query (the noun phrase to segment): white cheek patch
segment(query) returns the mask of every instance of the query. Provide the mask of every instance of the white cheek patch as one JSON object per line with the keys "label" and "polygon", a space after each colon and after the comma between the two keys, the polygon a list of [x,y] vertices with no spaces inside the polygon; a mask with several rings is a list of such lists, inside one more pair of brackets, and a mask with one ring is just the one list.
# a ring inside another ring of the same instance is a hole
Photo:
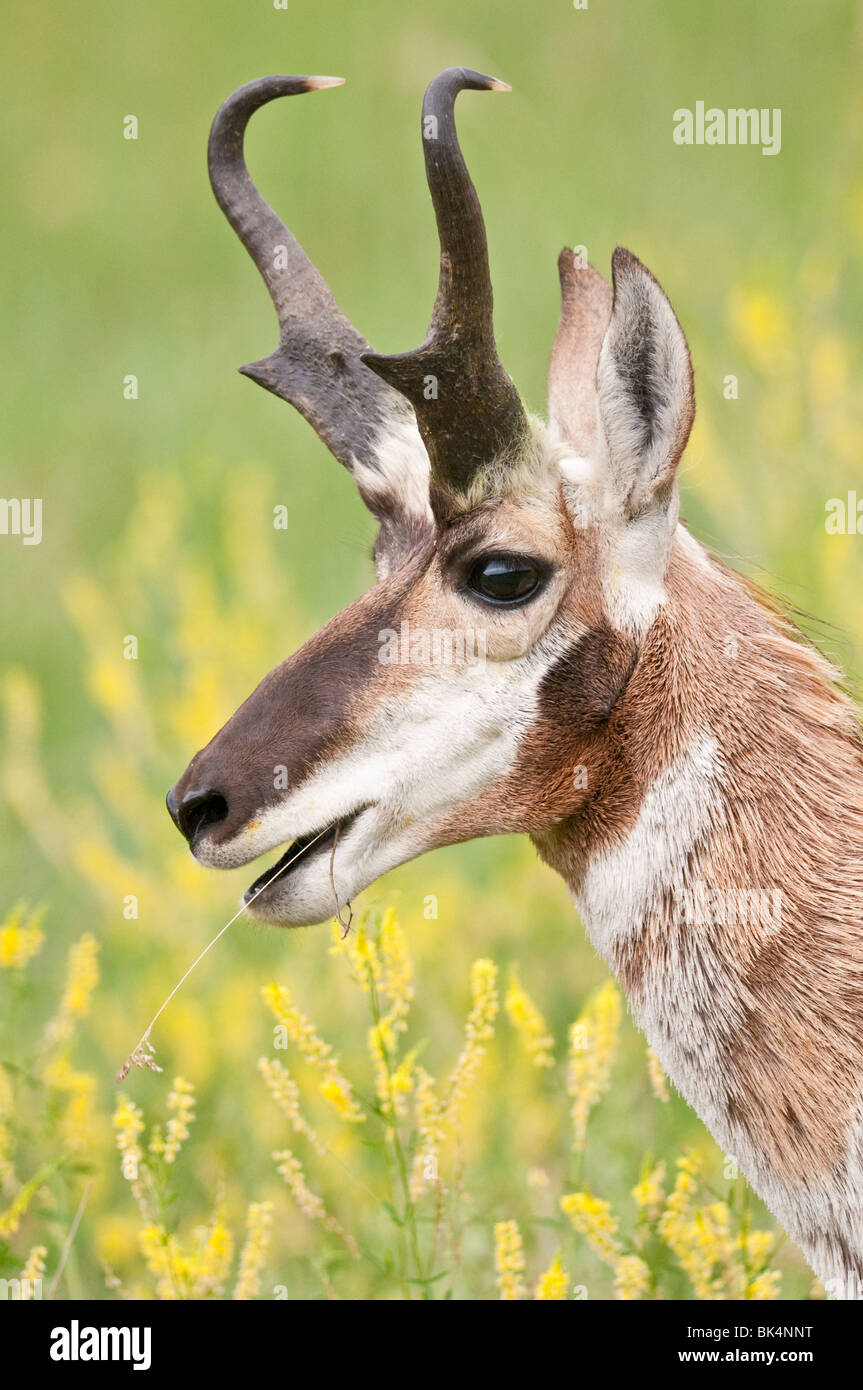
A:
{"label": "white cheek patch", "polygon": [[543,672],[530,669],[530,662],[515,662],[505,666],[498,663],[467,665],[449,672],[439,667],[429,674],[418,672],[414,687],[383,702],[360,739],[348,752],[324,764],[279,805],[270,808],[261,815],[260,836],[272,845],[308,831],[311,825],[327,824],[367,802],[385,802],[391,809],[416,818],[427,818],[475,795],[484,785],[502,775],[513,762],[521,730],[534,714],[537,688]]}
{"label": "white cheek patch", "polygon": [[606,543],[602,547],[602,573],[596,577],[601,581],[608,619],[615,629],[637,639],[643,637],[667,598],[664,584],[677,517],[676,495],[668,508],[656,507],[632,519],[625,518],[608,487],[607,459],[567,455],[558,462],[567,512],[575,529],[596,528]]}
{"label": "white cheek patch", "polygon": [[664,579],[670,557],[672,535],[674,527],[665,511],[655,510],[622,525],[612,545],[603,585],[608,614],[614,628],[638,638],[643,636],[666,601]]}
{"label": "white cheek patch", "polygon": [[433,520],[429,499],[429,459],[414,418],[406,416],[395,416],[381,432],[374,447],[377,468],[354,458],[350,470],[362,496],[375,513],[397,510],[409,514],[429,523]]}

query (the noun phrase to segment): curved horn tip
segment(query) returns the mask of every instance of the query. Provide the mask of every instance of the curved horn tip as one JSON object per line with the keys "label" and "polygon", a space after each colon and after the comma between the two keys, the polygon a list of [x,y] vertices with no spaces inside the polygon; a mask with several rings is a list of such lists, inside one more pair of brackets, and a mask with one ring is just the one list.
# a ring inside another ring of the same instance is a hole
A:
{"label": "curved horn tip", "polygon": [[345,78],[333,76],[313,76],[305,78],[305,87],[307,91],[314,91],[343,85],[347,82]]}
{"label": "curved horn tip", "polygon": [[439,75],[443,77],[452,74],[459,74],[467,84],[475,89],[508,92],[512,90],[511,86],[500,79],[473,69],[461,67],[447,70]]}

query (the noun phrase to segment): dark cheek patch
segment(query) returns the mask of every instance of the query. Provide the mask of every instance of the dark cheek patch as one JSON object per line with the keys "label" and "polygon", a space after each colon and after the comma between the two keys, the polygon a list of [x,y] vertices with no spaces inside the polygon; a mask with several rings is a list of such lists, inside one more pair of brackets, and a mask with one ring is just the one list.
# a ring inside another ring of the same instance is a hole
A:
{"label": "dark cheek patch", "polygon": [[565,726],[583,736],[588,735],[607,722],[626,686],[636,663],[636,645],[605,622],[591,630],[550,669],[540,685],[539,696],[543,720]]}
{"label": "dark cheek patch", "polygon": [[510,781],[525,815],[519,828],[528,830],[544,857],[549,856],[558,837],[565,832],[579,840],[604,829],[593,824],[597,817],[623,820],[629,812],[632,793],[626,759],[620,757],[613,731],[615,708],[624,694],[636,660],[635,644],[602,621],[569,649],[546,674],[539,688],[540,715],[524,739]]}

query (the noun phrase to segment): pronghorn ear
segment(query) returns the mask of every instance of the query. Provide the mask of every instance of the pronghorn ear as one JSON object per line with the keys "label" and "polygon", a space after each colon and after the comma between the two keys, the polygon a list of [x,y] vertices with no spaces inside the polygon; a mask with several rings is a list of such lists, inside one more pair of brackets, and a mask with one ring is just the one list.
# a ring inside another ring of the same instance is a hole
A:
{"label": "pronghorn ear", "polygon": [[612,261],[614,295],[611,319],[602,344],[597,373],[599,417],[607,451],[610,485],[629,518],[660,507],[669,507],[677,468],[695,417],[692,367],[685,336],[665,293],[645,266],[631,253],[618,247]]}
{"label": "pronghorn ear", "polygon": [[560,439],[581,457],[590,457],[595,453],[598,434],[596,391],[597,367],[601,348],[612,314],[612,289],[605,279],[576,252],[564,247],[558,259],[562,299],[561,315],[550,364],[548,384],[549,418]]}

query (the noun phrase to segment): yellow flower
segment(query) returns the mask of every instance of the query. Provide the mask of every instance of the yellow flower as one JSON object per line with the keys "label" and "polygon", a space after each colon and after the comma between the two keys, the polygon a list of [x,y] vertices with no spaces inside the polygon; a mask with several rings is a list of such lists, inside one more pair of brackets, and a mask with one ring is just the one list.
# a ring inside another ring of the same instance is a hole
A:
{"label": "yellow flower", "polygon": [[18,905],[10,911],[0,927],[0,968],[22,970],[27,964],[41,949],[45,937],[40,927],[45,910],[32,911],[28,916],[24,905]]}
{"label": "yellow flower", "polygon": [[290,1040],[294,1042],[307,1062],[325,1073],[319,1089],[322,1095],[336,1110],[340,1117],[350,1122],[363,1122],[365,1117],[353,1097],[350,1084],[340,1071],[332,1048],[319,1036],[311,1023],[293,1004],[285,987],[272,983],[261,990],[263,997]]}
{"label": "yellow flower", "polygon": [[327,1212],[323,1200],[308,1187],[301,1163],[291,1151],[287,1149],[273,1153],[278,1171],[286,1183],[299,1208],[308,1219],[319,1222],[327,1229],[344,1241],[355,1258],[359,1258],[359,1252],[353,1239],[343,1228],[339,1222]]}
{"label": "yellow flower", "polygon": [[479,1071],[485,1052],[485,1045],[493,1036],[495,1018],[499,1009],[496,982],[497,969],[491,960],[481,958],[474,962],[471,971],[471,985],[473,1004],[466,1023],[464,1045],[450,1079],[443,1105],[443,1118],[446,1125],[451,1126],[456,1122],[465,1098]]}
{"label": "yellow flower", "polygon": [[393,911],[389,910],[385,915],[380,930],[380,948],[383,970],[381,985],[382,993],[389,1003],[389,1016],[397,1031],[402,1031],[406,1025],[406,1019],[413,996],[412,968],[404,936]]}
{"label": "yellow flower", "polygon": [[569,1276],[563,1265],[559,1252],[546,1271],[540,1276],[534,1297],[539,1301],[562,1301],[566,1299],[569,1282]]}
{"label": "yellow flower", "polygon": [[139,1243],[146,1265],[157,1278],[156,1295],[159,1300],[174,1301],[185,1298],[189,1286],[191,1270],[183,1256],[176,1238],[168,1234],[162,1226],[153,1224],[146,1227],[139,1233]]}
{"label": "yellow flower", "polygon": [[762,1273],[749,1283],[746,1289],[745,1296],[746,1300],[777,1300],[780,1296],[781,1272],[773,1270]]}
{"label": "yellow flower", "polygon": [[567,1089],[572,1101],[573,1149],[580,1152],[585,1147],[588,1116],[591,1110],[609,1088],[611,1070],[616,1050],[621,1013],[620,993],[613,982],[609,981],[599,989],[570,1029]]}
{"label": "yellow flower", "polygon": [[189,1127],[195,1118],[195,1086],[181,1077],[176,1077],[167,1101],[169,1115],[164,1140],[157,1130],[150,1144],[150,1151],[161,1155],[164,1161],[169,1164],[174,1162],[184,1141],[189,1135]]}
{"label": "yellow flower", "polygon": [[93,1140],[94,1102],[96,1087],[95,1078],[87,1073],[75,1071],[64,1054],[54,1058],[45,1068],[44,1079],[47,1086],[65,1097],[65,1108],[58,1121],[59,1134],[69,1149],[79,1151],[87,1147]]}
{"label": "yellow flower", "polygon": [[331,924],[332,942],[329,954],[346,956],[360,987],[366,994],[383,983],[384,970],[377,944],[367,933],[365,920],[361,921],[356,929],[346,935],[336,918]]}
{"label": "yellow flower", "polygon": [[17,1232],[21,1222],[36,1194],[42,1186],[46,1175],[46,1168],[43,1168],[19,1188],[10,1205],[4,1212],[0,1213],[0,1237],[4,1238]]}
{"label": "yellow flower", "polygon": [[86,933],[69,949],[66,984],[58,1013],[48,1028],[48,1038],[52,1041],[64,1040],[71,1035],[75,1022],[89,1014],[91,995],[99,980],[98,955],[99,945],[92,933]]}
{"label": "yellow flower", "polygon": [[525,1291],[523,1275],[525,1264],[523,1245],[517,1223],[513,1221],[505,1221],[494,1224],[495,1250],[495,1265],[501,1301],[513,1301],[523,1298]]}
{"label": "yellow flower", "polygon": [[435,1184],[442,1188],[439,1170],[440,1152],[445,1136],[442,1118],[443,1106],[436,1092],[433,1079],[423,1067],[417,1067],[415,1075],[415,1118],[419,1141],[414,1159],[410,1187],[411,1201],[417,1200],[425,1186]]}
{"label": "yellow flower", "polygon": [[731,1232],[731,1214],[725,1202],[714,1202],[699,1210],[693,1209],[693,1200],[698,1188],[696,1178],[702,1163],[698,1155],[689,1153],[677,1160],[678,1174],[673,1191],[668,1195],[658,1227],[659,1234],[675,1255],[681,1267],[691,1280],[698,1298],[708,1300],[743,1297],[745,1281],[743,1271],[736,1258],[736,1244]]}
{"label": "yellow flower", "polygon": [[255,1299],[260,1291],[260,1273],[267,1256],[271,1240],[273,1202],[250,1203],[246,1224],[247,1234],[240,1258],[237,1281],[234,1293],[234,1300],[245,1301]]}
{"label": "yellow flower", "polygon": [[621,1249],[616,1238],[618,1226],[609,1203],[583,1191],[566,1195],[561,1198],[561,1208],[569,1218],[575,1230],[586,1238],[589,1244],[600,1257],[616,1266]]}
{"label": "yellow flower", "polygon": [[277,1059],[271,1060],[263,1057],[258,1060],[257,1066],[275,1102],[289,1120],[295,1132],[304,1134],[319,1154],[325,1153],[325,1146],[300,1112],[300,1096],[298,1086],[289,1073]]}
{"label": "yellow flower", "polygon": [[121,1170],[124,1177],[130,1182],[131,1190],[145,1219],[149,1219],[149,1210],[145,1191],[140,1174],[143,1153],[138,1141],[145,1127],[141,1110],[129,1100],[121,1097],[118,1102],[112,1121],[116,1134],[117,1146],[121,1154]]}
{"label": "yellow flower", "polygon": [[772,1232],[756,1229],[741,1233],[740,1244],[744,1262],[751,1271],[760,1271],[766,1263],[772,1251],[774,1243],[774,1236]]}
{"label": "yellow flower", "polygon": [[162,1225],[151,1224],[139,1233],[139,1244],[147,1266],[157,1279],[156,1295],[159,1300],[173,1301],[219,1297],[233,1257],[233,1239],[218,1213],[207,1227],[199,1228],[195,1233],[193,1248],[185,1251],[177,1235],[169,1234]]}
{"label": "yellow flower", "polygon": [[638,1301],[650,1293],[651,1277],[649,1267],[640,1256],[633,1254],[621,1256],[616,1263],[614,1280],[615,1298],[622,1301]]}
{"label": "yellow flower", "polygon": [[20,1293],[21,1299],[29,1299],[35,1296],[37,1292],[33,1286],[41,1283],[44,1277],[47,1257],[47,1248],[42,1245],[36,1245],[30,1251],[24,1266],[19,1277],[21,1282]]}
{"label": "yellow flower", "polygon": [[541,1013],[522,985],[518,973],[517,967],[513,966],[510,972],[509,982],[505,1001],[507,1012],[511,1022],[519,1035],[534,1066],[539,1067],[554,1067],[554,1059],[552,1052],[554,1040]]}
{"label": "yellow flower", "polygon": [[664,1195],[663,1186],[666,1170],[665,1162],[660,1162],[652,1170],[645,1165],[639,1182],[632,1190],[632,1194],[639,1208],[645,1211],[649,1219],[654,1219],[662,1204]]}
{"label": "yellow flower", "polygon": [[224,1224],[221,1216],[217,1214],[208,1228],[200,1234],[203,1242],[194,1270],[192,1297],[199,1298],[209,1295],[217,1297],[221,1294],[232,1263],[234,1246],[233,1237]]}
{"label": "yellow flower", "polygon": [[389,1109],[391,1104],[389,1091],[390,1059],[395,1053],[396,1041],[389,1018],[382,1018],[369,1029],[367,1037],[368,1046],[374,1070],[377,1095],[385,1109]]}

